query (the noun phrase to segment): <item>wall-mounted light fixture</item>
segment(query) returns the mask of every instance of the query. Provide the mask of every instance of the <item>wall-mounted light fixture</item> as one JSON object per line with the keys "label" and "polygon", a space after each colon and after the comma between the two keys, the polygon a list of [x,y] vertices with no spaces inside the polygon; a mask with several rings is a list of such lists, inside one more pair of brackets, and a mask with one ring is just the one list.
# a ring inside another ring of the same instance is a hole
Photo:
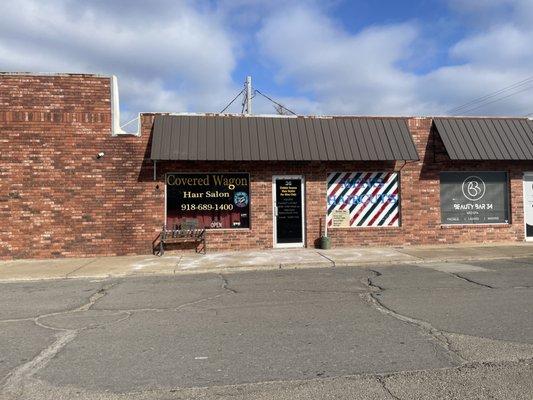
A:
{"label": "wall-mounted light fixture", "polygon": [[105,154],[104,152],[99,152],[98,154],[97,152],[96,158],[99,159],[103,158]]}

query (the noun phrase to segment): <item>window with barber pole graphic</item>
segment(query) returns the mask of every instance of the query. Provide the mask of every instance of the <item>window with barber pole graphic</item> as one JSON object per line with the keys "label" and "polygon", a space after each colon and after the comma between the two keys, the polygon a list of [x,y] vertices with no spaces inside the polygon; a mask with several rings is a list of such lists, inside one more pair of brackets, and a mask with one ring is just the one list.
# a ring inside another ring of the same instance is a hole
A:
{"label": "window with barber pole graphic", "polygon": [[327,223],[329,228],[385,227],[399,227],[400,217],[399,177],[397,172],[333,172],[328,174],[327,189]]}

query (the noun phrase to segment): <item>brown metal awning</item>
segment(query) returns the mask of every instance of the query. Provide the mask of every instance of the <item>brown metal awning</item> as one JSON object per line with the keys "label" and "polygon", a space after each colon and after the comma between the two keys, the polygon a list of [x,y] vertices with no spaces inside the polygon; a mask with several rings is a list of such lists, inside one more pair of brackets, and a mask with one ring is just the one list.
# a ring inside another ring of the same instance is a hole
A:
{"label": "brown metal awning", "polygon": [[151,160],[262,161],[330,161],[419,160],[418,154],[404,118],[322,117],[275,117],[208,115],[204,116],[176,115],[157,115],[154,122],[151,155]]}
{"label": "brown metal awning", "polygon": [[525,118],[434,118],[434,125],[443,142],[450,159],[455,160],[533,160],[533,122]]}

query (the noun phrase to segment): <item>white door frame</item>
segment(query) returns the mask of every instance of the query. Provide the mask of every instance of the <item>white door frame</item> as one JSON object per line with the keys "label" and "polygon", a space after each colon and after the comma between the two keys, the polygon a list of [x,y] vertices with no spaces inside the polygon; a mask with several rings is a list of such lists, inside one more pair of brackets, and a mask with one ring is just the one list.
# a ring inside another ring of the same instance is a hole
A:
{"label": "white door frame", "polygon": [[533,178],[533,171],[526,171],[524,172],[523,173],[523,225],[525,242],[526,241],[530,242],[533,241],[533,237],[528,238],[527,236],[526,221],[526,176],[532,176]]}
{"label": "white door frame", "polygon": [[[273,248],[292,248],[305,247],[306,233],[305,229],[306,225],[305,198],[305,180],[304,175],[273,175],[272,180],[272,210],[273,232]],[[276,218],[277,214],[276,195],[276,180],[280,179],[301,179],[301,200],[302,222],[302,242],[294,243],[277,243],[277,223]]]}

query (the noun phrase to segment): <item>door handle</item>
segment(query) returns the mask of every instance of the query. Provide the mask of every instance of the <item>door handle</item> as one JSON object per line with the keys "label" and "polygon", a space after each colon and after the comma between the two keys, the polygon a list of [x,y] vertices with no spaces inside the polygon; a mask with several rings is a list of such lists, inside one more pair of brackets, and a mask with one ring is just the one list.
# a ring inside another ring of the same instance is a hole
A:
{"label": "door handle", "polygon": [[277,218],[278,214],[278,208],[275,204],[274,206],[274,214]]}

